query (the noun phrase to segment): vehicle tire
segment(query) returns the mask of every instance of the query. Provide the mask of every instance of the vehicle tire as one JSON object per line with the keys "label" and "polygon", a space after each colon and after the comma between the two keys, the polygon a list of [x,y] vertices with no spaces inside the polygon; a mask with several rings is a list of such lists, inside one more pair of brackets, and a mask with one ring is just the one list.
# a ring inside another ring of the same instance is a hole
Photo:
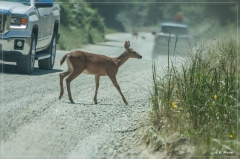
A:
{"label": "vehicle tire", "polygon": [[34,68],[35,61],[36,47],[36,37],[34,33],[32,33],[31,38],[31,44],[29,54],[27,56],[26,60],[23,62],[17,62],[17,70],[19,73],[30,74],[33,72]]}
{"label": "vehicle tire", "polygon": [[52,37],[51,42],[47,49],[43,52],[46,52],[50,54],[50,57],[45,59],[40,60],[38,61],[38,65],[40,69],[51,70],[53,68],[55,60],[56,52],[56,33],[54,32]]}

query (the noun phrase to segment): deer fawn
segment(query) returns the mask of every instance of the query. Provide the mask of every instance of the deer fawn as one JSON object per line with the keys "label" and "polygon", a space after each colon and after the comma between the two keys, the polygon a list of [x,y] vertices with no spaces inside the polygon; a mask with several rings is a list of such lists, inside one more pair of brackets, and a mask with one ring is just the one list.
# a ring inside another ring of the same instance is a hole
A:
{"label": "deer fawn", "polygon": [[59,65],[62,65],[66,59],[68,66],[68,70],[59,74],[60,78],[60,93],[59,100],[60,100],[62,96],[64,91],[63,88],[63,79],[67,76],[66,82],[68,94],[69,99],[71,103],[74,103],[71,95],[70,84],[72,80],[76,78],[79,74],[84,73],[95,75],[95,79],[96,87],[95,91],[94,100],[95,104],[97,104],[97,93],[99,86],[100,75],[101,76],[108,76],[111,80],[114,86],[116,87],[120,94],[123,100],[126,105],[128,104],[124,96],[123,95],[119,86],[116,79],[116,75],[118,71],[118,68],[122,65],[130,58],[137,58],[141,60],[142,56],[131,48],[130,47],[130,42],[126,41],[124,45],[126,49],[121,55],[115,58],[108,57],[104,55],[100,55],[81,51],[74,51],[70,53],[65,54],[61,60]]}
{"label": "deer fawn", "polygon": [[135,36],[137,40],[138,38],[138,32],[136,30],[132,29],[132,35],[133,39]]}

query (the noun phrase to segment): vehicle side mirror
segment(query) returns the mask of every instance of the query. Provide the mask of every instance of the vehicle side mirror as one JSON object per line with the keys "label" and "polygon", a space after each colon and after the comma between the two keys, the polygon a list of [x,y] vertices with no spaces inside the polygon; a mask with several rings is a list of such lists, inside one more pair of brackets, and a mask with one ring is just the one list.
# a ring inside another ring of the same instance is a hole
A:
{"label": "vehicle side mirror", "polygon": [[53,1],[51,0],[36,0],[35,3],[36,8],[40,8],[51,7],[53,6]]}
{"label": "vehicle side mirror", "polygon": [[153,30],[152,35],[155,35],[157,33],[154,31]]}

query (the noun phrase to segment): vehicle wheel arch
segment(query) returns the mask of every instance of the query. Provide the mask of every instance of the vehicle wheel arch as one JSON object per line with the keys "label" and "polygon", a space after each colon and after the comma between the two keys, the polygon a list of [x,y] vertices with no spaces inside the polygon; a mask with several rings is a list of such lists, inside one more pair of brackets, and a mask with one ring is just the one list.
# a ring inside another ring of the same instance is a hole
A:
{"label": "vehicle wheel arch", "polygon": [[59,28],[59,20],[56,20],[54,24],[54,28],[53,30],[57,35]]}
{"label": "vehicle wheel arch", "polygon": [[38,39],[37,41],[38,37],[38,26],[36,25],[34,25],[32,31],[33,34],[34,32],[36,39],[36,45],[37,43]]}

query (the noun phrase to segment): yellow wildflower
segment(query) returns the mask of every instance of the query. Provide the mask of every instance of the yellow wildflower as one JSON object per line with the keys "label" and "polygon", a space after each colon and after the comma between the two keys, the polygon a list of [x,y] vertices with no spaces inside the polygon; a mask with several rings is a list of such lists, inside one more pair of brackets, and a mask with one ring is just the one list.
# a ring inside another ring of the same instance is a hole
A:
{"label": "yellow wildflower", "polygon": [[229,137],[231,140],[233,137],[233,135],[230,134]]}
{"label": "yellow wildflower", "polygon": [[178,106],[174,103],[176,102],[172,102],[173,109],[174,108],[178,108]]}
{"label": "yellow wildflower", "polygon": [[214,97],[215,101],[217,99],[217,95],[215,93]]}

